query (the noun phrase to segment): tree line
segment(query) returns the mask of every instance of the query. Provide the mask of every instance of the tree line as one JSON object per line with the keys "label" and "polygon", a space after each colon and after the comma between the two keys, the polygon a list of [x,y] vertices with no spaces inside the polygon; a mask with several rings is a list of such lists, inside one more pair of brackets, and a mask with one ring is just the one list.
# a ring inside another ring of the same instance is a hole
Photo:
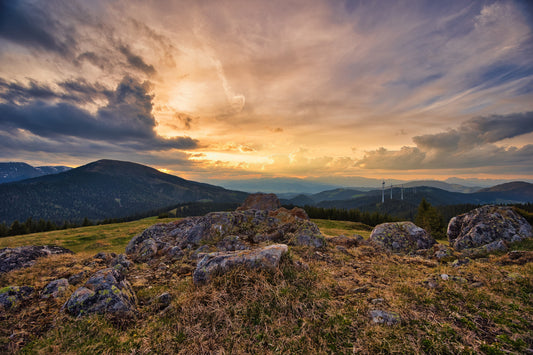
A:
{"label": "tree line", "polygon": [[5,222],[0,223],[0,238],[4,237],[60,230],[89,226],[128,222],[154,216],[161,218],[166,218],[170,217],[175,218],[203,215],[210,212],[217,211],[234,210],[241,204],[235,203],[194,202],[192,203],[183,203],[136,214],[128,217],[118,218],[110,218],[95,221],[91,220],[86,217],[82,220],[69,221],[55,221],[40,219],[36,220],[30,217],[26,221],[22,222],[16,220],[8,226]]}

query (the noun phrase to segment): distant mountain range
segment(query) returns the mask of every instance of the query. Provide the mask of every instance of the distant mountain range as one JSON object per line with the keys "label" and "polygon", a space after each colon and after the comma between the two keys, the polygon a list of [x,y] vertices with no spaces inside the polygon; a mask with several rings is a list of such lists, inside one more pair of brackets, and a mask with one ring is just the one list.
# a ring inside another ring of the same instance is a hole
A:
{"label": "distant mountain range", "polygon": [[28,164],[21,162],[0,162],[0,184],[3,183],[18,181],[27,179],[51,174],[55,174],[67,171],[72,168],[65,166],[44,166],[34,167]]}
{"label": "distant mountain range", "polygon": [[28,179],[22,181],[0,184],[0,222],[10,223],[15,220],[23,221],[29,217],[55,221],[79,221],[86,217],[93,220],[99,220],[109,218],[121,218],[181,203],[200,201],[227,202],[242,202],[248,193],[228,190],[221,187],[186,180],[143,165],[127,162],[108,160],[101,160],[65,172]]}
{"label": "distant mountain range", "polygon": [[364,211],[386,213],[403,218],[412,218],[418,206],[423,198],[432,205],[440,206],[451,205],[462,205],[505,204],[533,202],[533,184],[525,182],[511,182],[468,193],[449,191],[439,188],[427,186],[421,186],[405,187],[409,184],[404,184],[403,193],[401,186],[393,187],[392,196],[390,187],[384,190],[384,203],[382,203],[382,190],[363,191],[352,189],[335,189],[311,195],[299,195],[289,199],[282,199],[282,204],[302,206],[308,205],[326,208],[357,209]]}

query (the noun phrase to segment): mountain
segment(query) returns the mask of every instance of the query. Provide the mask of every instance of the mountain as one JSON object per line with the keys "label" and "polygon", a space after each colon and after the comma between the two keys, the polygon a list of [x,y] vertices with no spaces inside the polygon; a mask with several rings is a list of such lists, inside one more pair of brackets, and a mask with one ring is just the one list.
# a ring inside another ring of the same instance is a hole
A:
{"label": "mountain", "polygon": [[34,167],[26,163],[20,162],[4,162],[0,164],[0,184],[3,183],[18,181],[41,176],[45,175],[54,174],[70,170],[70,167],[62,166],[48,166]]}
{"label": "mountain", "polygon": [[256,179],[232,180],[211,180],[211,182],[229,189],[235,189],[241,191],[252,192],[260,192],[281,194],[290,193],[302,194],[303,193],[317,193],[322,191],[341,187],[337,185],[296,178],[260,178]]}
{"label": "mountain", "polygon": [[171,175],[160,172],[155,169],[135,163],[109,160],[101,160],[62,173],[34,178],[0,185],[0,222],[4,221],[10,223],[15,220],[24,220],[30,217],[56,221],[70,220],[79,221],[86,217],[95,220],[125,217],[181,203],[206,200],[216,202],[242,202],[248,194],[241,192],[227,190],[221,187],[190,181]]}
{"label": "mountain", "polygon": [[478,191],[482,187],[478,186],[468,186],[457,184],[448,183],[443,181],[431,180],[418,180],[412,181],[403,184],[403,188],[418,187],[424,186],[438,188],[444,190],[452,192],[456,192],[469,193]]}
{"label": "mountain", "polygon": [[481,189],[476,193],[486,195],[487,194],[500,197],[502,199],[512,199],[520,201],[533,201],[533,184],[521,181],[512,182],[501,184],[488,188]]}

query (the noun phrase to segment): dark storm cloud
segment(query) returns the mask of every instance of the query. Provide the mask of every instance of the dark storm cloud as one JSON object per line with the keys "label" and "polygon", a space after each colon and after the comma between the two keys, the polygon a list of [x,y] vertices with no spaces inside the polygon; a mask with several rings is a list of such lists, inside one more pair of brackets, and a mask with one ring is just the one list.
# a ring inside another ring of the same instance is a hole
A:
{"label": "dark storm cloud", "polygon": [[60,28],[59,22],[52,19],[46,9],[46,7],[38,7],[35,3],[31,3],[26,1],[11,0],[2,0],[0,3],[0,37],[5,39],[25,46],[52,51],[65,55],[69,54],[72,48],[76,43],[72,35]]}
{"label": "dark storm cloud", "polygon": [[493,144],[508,138],[512,138],[533,132],[533,112],[507,114],[473,118],[461,124],[459,128],[440,133],[412,137],[416,147],[403,147],[398,152],[382,148],[365,153],[365,157],[355,164],[360,167],[371,169],[393,169],[397,170],[412,169],[434,169],[483,167],[506,166],[525,171],[533,172],[533,145],[529,144],[520,148],[512,146],[508,147],[503,147]]}
{"label": "dark storm cloud", "polygon": [[144,60],[139,56],[132,53],[128,46],[120,46],[119,49],[122,54],[126,57],[127,61],[132,67],[137,69],[147,74],[148,75],[152,75],[156,73],[155,68],[151,65],[146,64]]}
{"label": "dark storm cloud", "polygon": [[0,77],[0,101],[6,101],[10,103],[21,104],[25,104],[34,101],[50,101],[59,100],[65,102],[83,103],[94,102],[97,98],[103,99],[107,98],[114,93],[98,83],[92,84],[88,82],[83,78],[73,79],[57,83],[57,85],[62,90],[53,89],[50,85],[30,80],[27,85],[17,82],[9,82]]}
{"label": "dark storm cloud", "polygon": [[[188,137],[177,137],[166,139],[158,136],[155,130],[157,124],[152,114],[152,96],[148,93],[149,87],[148,82],[142,83],[131,77],[124,77],[122,81],[117,87],[115,91],[104,93],[108,98],[108,105],[99,109],[94,114],[67,102],[51,103],[41,100],[36,100],[22,104],[11,102],[0,104],[0,128],[5,131],[16,132],[22,129],[38,137],[54,140],[72,138],[107,142],[113,145],[119,145],[136,149],[153,150],[186,149],[195,149],[199,142]],[[82,81],[62,83],[67,87],[71,87],[85,94],[94,95],[98,88]]]}

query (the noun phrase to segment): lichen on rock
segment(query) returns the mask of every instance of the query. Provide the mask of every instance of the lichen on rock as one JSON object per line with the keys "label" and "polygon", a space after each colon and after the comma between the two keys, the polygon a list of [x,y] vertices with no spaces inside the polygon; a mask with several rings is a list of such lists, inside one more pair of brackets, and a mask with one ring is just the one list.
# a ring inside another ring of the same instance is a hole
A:
{"label": "lichen on rock", "polygon": [[423,229],[410,222],[394,222],[392,223],[384,223],[376,226],[371,233],[370,238],[371,242],[395,253],[406,254],[413,253],[418,250],[431,248],[436,243],[434,239]]}
{"label": "lichen on rock", "polygon": [[[487,205],[455,217],[450,220],[447,231],[447,235],[451,246],[457,250],[461,250],[482,247],[498,241],[509,242],[517,242],[533,236],[532,226],[521,216],[510,207]],[[488,249],[493,249],[504,250],[501,243],[492,245]]]}

